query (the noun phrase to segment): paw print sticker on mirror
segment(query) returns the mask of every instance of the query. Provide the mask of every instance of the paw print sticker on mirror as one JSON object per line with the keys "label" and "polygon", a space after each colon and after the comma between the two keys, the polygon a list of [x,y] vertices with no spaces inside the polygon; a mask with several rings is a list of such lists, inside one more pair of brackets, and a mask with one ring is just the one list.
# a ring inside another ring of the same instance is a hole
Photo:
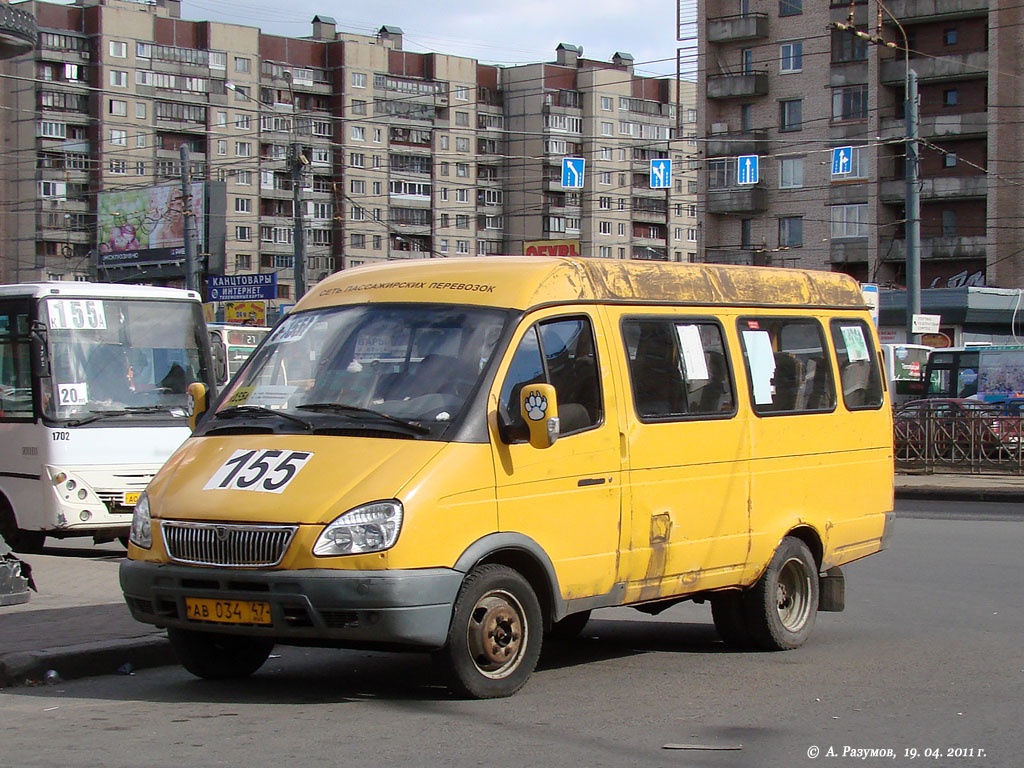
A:
{"label": "paw print sticker on mirror", "polygon": [[532,392],[527,398],[525,402],[525,407],[528,417],[534,421],[544,420],[548,405],[547,399],[538,392]]}

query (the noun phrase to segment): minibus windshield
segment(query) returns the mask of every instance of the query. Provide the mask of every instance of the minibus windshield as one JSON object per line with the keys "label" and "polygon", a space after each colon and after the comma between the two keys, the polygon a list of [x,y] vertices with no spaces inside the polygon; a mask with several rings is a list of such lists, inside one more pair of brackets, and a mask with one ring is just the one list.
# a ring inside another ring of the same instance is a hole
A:
{"label": "minibus windshield", "polygon": [[494,353],[507,313],[497,309],[430,304],[369,304],[316,310],[287,317],[274,331],[248,365],[232,383],[215,416],[231,417],[241,407],[293,412],[304,419],[321,418],[356,426],[423,434],[437,432],[456,420]]}
{"label": "minibus windshield", "polygon": [[182,414],[187,404],[186,387],[195,380],[212,384],[201,353],[205,343],[199,306],[194,302],[158,300],[86,299],[49,298],[45,301],[42,314],[46,322],[51,378],[43,383],[43,408],[46,418],[78,423],[143,414]]}

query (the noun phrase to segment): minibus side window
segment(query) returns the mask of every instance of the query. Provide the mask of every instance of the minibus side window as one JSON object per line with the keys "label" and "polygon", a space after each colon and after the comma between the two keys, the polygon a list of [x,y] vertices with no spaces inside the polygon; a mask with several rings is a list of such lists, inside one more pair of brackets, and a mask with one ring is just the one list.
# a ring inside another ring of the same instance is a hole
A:
{"label": "minibus side window", "polygon": [[556,388],[561,425],[560,434],[565,435],[596,426],[603,418],[603,412],[593,334],[589,318],[575,317],[541,322],[530,328],[521,341],[514,355],[501,390],[500,401],[507,437],[516,440],[525,440],[528,434],[519,409],[520,392],[524,387],[534,383],[550,383]]}
{"label": "minibus side window", "polygon": [[875,409],[881,406],[883,399],[882,382],[875,350],[871,343],[871,336],[864,322],[860,320],[846,319],[833,319],[830,325],[840,373],[840,380],[844,403],[849,410]]}
{"label": "minibus side window", "polygon": [[31,355],[29,335],[29,320],[27,307],[7,305],[0,305],[0,420],[13,420],[30,419],[34,418],[32,391],[31,366]]}
{"label": "minibus side window", "polygon": [[834,409],[836,400],[830,362],[826,354],[821,326],[815,319],[763,317],[759,318],[739,318],[738,325],[750,382],[753,408],[756,414],[827,412]]}
{"label": "minibus side window", "polygon": [[685,417],[730,414],[734,411],[734,391],[721,330],[716,323],[664,318],[625,319],[622,326],[636,413],[643,420],[671,420]]}

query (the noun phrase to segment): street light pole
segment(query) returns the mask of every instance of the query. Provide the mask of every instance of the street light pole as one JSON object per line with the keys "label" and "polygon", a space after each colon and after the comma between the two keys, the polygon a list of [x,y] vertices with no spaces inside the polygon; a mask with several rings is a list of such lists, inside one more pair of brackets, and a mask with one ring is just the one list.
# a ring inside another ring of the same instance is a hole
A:
{"label": "street light pole", "polygon": [[302,208],[304,203],[301,190],[303,170],[309,161],[302,153],[302,146],[296,142],[291,145],[290,159],[293,191],[293,233],[294,287],[295,294],[294,298],[296,302],[304,295],[306,283],[305,256],[305,238],[303,214]]}
{"label": "street light pole", "polygon": [[179,153],[181,164],[181,194],[184,236],[186,290],[199,292],[199,268],[196,250],[196,243],[195,224],[191,196],[191,178],[190,155],[188,143],[183,143],[179,149]]}

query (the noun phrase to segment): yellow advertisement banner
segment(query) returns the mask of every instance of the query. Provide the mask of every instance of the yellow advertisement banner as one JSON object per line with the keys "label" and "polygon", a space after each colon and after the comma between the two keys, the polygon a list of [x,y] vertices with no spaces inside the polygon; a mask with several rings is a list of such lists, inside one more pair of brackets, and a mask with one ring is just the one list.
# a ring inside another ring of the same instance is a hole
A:
{"label": "yellow advertisement banner", "polygon": [[226,323],[256,326],[266,326],[266,301],[248,301],[246,302],[224,302],[224,318]]}

